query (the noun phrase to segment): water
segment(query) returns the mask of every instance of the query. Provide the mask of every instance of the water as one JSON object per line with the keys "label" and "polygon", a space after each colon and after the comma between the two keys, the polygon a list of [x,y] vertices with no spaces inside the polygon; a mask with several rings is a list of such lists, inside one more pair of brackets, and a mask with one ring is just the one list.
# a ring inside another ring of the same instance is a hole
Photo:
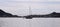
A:
{"label": "water", "polygon": [[60,18],[36,18],[30,19],[18,18],[0,18],[0,27],[60,27]]}

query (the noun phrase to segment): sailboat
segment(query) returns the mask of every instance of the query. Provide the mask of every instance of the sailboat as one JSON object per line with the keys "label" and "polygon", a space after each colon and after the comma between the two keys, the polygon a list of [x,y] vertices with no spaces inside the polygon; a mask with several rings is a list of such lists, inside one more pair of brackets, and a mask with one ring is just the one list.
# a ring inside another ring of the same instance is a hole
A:
{"label": "sailboat", "polygon": [[25,16],[26,19],[32,19],[32,15],[31,17],[32,13],[31,7],[29,7],[29,15]]}

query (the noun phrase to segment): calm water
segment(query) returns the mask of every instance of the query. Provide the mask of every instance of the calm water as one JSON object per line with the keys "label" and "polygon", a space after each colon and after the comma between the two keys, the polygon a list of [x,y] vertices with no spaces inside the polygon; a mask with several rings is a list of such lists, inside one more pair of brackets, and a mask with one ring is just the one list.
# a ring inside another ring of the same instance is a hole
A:
{"label": "calm water", "polygon": [[60,27],[60,18],[36,18],[30,19],[18,18],[0,18],[0,27]]}

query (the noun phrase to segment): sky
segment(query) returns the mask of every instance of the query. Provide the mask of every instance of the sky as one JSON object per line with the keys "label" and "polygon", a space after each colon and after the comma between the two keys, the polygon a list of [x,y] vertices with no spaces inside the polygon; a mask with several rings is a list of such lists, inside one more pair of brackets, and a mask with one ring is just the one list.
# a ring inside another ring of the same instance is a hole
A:
{"label": "sky", "polygon": [[29,6],[31,9],[31,14],[48,14],[54,12],[60,12],[60,0],[0,0],[0,9],[4,10],[4,11],[12,14],[21,16],[22,14],[22,16],[27,15],[29,15]]}

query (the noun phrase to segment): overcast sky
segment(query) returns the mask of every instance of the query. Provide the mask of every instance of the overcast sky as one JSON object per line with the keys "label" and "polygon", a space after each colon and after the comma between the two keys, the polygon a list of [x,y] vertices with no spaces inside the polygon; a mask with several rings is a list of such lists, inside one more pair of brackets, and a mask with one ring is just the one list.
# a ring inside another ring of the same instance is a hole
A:
{"label": "overcast sky", "polygon": [[29,7],[31,7],[32,13],[33,14],[48,14],[55,11],[56,12],[60,12],[60,0],[0,0],[0,9],[4,10],[6,12],[18,15],[28,15],[29,13]]}

